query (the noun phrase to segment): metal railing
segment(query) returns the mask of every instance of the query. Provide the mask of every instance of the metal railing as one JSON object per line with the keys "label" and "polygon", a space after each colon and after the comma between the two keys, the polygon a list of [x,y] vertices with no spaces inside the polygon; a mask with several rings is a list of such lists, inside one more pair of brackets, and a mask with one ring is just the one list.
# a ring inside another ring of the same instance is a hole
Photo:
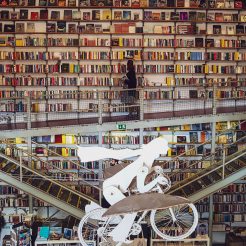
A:
{"label": "metal railing", "polygon": [[191,87],[183,86],[176,87],[170,86],[138,88],[134,99],[130,98],[128,90],[115,88],[109,90],[105,90],[61,91],[29,91],[25,93],[14,92],[12,97],[0,98],[0,130],[17,129],[26,129],[46,127],[91,124],[100,124],[108,122],[165,119],[170,118],[190,116],[207,115],[222,113],[246,112],[246,92],[241,88],[236,92],[215,87],[207,87],[203,85]]}

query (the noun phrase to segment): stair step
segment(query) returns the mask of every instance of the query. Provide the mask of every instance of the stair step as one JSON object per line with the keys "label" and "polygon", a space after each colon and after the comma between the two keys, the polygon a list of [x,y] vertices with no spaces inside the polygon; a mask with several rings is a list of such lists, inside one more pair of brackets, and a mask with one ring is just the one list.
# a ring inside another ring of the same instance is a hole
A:
{"label": "stair step", "polygon": [[29,183],[33,186],[38,187],[39,187],[40,183],[40,177],[39,176],[35,176],[35,178],[31,179]]}
{"label": "stair step", "polygon": [[68,202],[72,205],[76,207],[78,206],[79,199],[79,195],[78,197],[77,195],[72,193]]}
{"label": "stair step", "polygon": [[4,172],[8,173],[14,168],[15,164],[11,162],[10,162],[6,164],[1,170]]}
{"label": "stair step", "polygon": [[52,183],[48,192],[50,194],[56,197],[58,196],[61,190],[61,187],[58,185]]}
{"label": "stair step", "polygon": [[173,194],[177,196],[186,196],[183,192],[183,191],[184,190],[180,189],[178,190],[171,194]]}
{"label": "stair step", "polygon": [[220,174],[216,171],[215,171],[211,173],[210,172],[209,176],[211,180],[215,182],[216,181],[220,180],[222,178]]}
{"label": "stair step", "polygon": [[193,182],[192,185],[196,192],[202,189],[203,187],[201,183],[200,184],[199,180],[197,180]]}
{"label": "stair step", "polygon": [[196,190],[194,186],[193,188],[193,183],[189,184],[183,187],[182,189],[186,197],[194,193],[195,191],[196,193]]}
{"label": "stair step", "polygon": [[201,178],[201,180],[205,185],[206,186],[207,186],[211,185],[211,180],[207,177],[209,176],[205,176]]}
{"label": "stair step", "polygon": [[69,191],[65,189],[61,189],[61,193],[60,191],[58,198],[66,202],[68,201],[70,193]]}
{"label": "stair step", "polygon": [[78,208],[84,210],[86,205],[88,204],[88,202],[82,198],[80,197],[79,199]]}
{"label": "stair step", "polygon": [[38,187],[42,190],[46,192],[48,192],[49,188],[51,184],[51,182],[47,180],[42,180]]}

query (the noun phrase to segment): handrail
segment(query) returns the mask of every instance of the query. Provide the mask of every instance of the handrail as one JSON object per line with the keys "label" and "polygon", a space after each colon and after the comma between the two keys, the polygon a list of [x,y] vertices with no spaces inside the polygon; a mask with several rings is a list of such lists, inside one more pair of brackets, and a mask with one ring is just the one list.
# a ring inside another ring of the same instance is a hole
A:
{"label": "handrail", "polygon": [[[52,164],[34,155],[29,153],[29,152],[24,150],[24,149],[18,147],[14,144],[10,144],[3,141],[0,141],[3,143],[7,145],[12,146],[16,149],[22,152],[23,153],[24,153],[29,157],[36,159],[41,162],[53,167],[61,172],[65,174],[66,174],[68,173],[64,172],[64,170],[59,168]],[[84,182],[87,185],[96,189],[100,191],[102,189],[97,186],[93,185],[89,182],[85,180],[81,179],[80,181]],[[79,165],[77,164],[77,166],[81,166]],[[89,168],[88,170],[90,170]],[[73,174],[72,176],[74,176]],[[74,163],[75,165],[75,162]]]}
{"label": "handrail", "polygon": [[[75,190],[71,189],[72,188],[68,186],[59,182],[55,181],[54,180],[49,178],[49,176],[47,176],[30,167],[26,166],[28,165],[23,165],[23,162],[22,164],[22,168],[24,168],[33,173],[37,175],[42,177],[42,178],[51,182],[79,196],[80,197],[89,201],[93,201],[98,202],[93,198],[83,193],[81,193]],[[20,163],[16,160],[8,156],[7,156],[0,152],[0,156],[5,159],[17,165],[18,166],[20,166]]]}
{"label": "handrail", "polygon": [[[211,173],[223,167],[223,165],[226,165],[233,161],[239,157],[240,157],[246,154],[245,152],[246,150],[246,146],[245,148],[238,151],[239,152],[234,153],[226,158],[230,158],[235,155],[236,155],[235,158],[233,158],[229,160],[224,164],[223,163],[219,165],[218,166],[218,162],[215,164],[211,166],[210,166],[204,170],[204,169],[197,173],[191,177],[185,179],[181,181],[177,184],[171,187],[175,189],[170,189],[170,193],[172,193],[176,191],[185,186],[191,182],[193,182],[201,178],[202,177],[206,176]],[[207,170],[206,171],[206,172],[203,171]],[[211,168],[214,167],[216,168]],[[176,187],[178,188],[175,188]]]}
{"label": "handrail", "polygon": [[[211,143],[212,139],[212,138],[203,143],[177,156],[173,157],[173,160],[177,160],[181,157],[185,156],[185,157],[189,155],[186,155],[186,154],[193,150],[195,150],[201,146],[203,146],[207,144]],[[225,131],[220,132],[216,137],[217,138],[222,135],[231,131],[242,124],[244,124],[246,121],[243,121],[238,124],[230,128],[225,130]],[[203,160],[203,158],[193,163],[192,164],[187,166],[187,169],[197,164]],[[175,171],[174,170],[175,174],[171,175],[168,176],[171,177],[182,171],[179,169]],[[205,156],[204,158],[207,159],[210,157],[210,158],[215,155],[216,151],[213,155],[213,153],[210,155]],[[238,141],[228,144],[230,145],[234,144]]]}

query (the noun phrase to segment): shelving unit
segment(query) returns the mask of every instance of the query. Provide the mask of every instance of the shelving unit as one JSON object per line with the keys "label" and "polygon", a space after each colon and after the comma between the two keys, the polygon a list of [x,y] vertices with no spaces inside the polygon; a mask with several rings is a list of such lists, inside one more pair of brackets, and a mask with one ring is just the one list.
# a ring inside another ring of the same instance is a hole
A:
{"label": "shelving unit", "polygon": [[168,245],[177,246],[184,246],[182,245],[189,246],[210,246],[210,239],[207,237],[203,237],[199,238],[194,238],[184,239],[181,241],[165,241],[161,239],[152,239],[151,244],[151,246],[170,246]]}

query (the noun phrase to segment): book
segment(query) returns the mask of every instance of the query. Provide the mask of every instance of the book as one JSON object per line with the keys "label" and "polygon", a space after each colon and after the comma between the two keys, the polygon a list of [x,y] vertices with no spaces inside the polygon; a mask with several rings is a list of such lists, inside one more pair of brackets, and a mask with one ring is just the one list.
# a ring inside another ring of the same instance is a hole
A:
{"label": "book", "polygon": [[80,33],[84,33],[85,31],[85,25],[81,24],[79,25],[77,25],[77,32]]}
{"label": "book", "polygon": [[236,34],[244,34],[244,25],[236,25]]}
{"label": "book", "polygon": [[95,24],[95,33],[102,33],[102,25],[100,24]]}
{"label": "book", "polygon": [[61,66],[61,72],[64,73],[69,73],[69,63],[62,63]]}
{"label": "book", "polygon": [[52,9],[51,14],[51,15],[50,19],[53,20],[59,20],[60,18],[60,11],[53,11]]}
{"label": "book", "polygon": [[228,21],[228,22],[232,21],[232,15],[230,14],[224,14],[223,17],[224,21]]}
{"label": "book", "polygon": [[195,38],[195,47],[204,47],[204,39],[202,38]]}
{"label": "book", "polygon": [[157,0],[149,0],[149,7],[157,7]]}
{"label": "book", "polygon": [[70,24],[69,22],[68,27],[68,32],[71,33],[76,33],[77,28],[76,25],[77,24]]}
{"label": "book", "polygon": [[100,10],[92,10],[92,20],[100,20]]}
{"label": "book", "polygon": [[75,20],[81,20],[81,12],[79,11],[73,11],[72,14],[72,19]]}
{"label": "book", "polygon": [[58,0],[58,6],[61,7],[65,7],[66,5],[66,0]]}
{"label": "book", "polygon": [[189,96],[191,99],[198,98],[198,91],[196,90],[189,90]]}
{"label": "book", "polygon": [[114,11],[114,20],[121,20],[122,18],[122,11]]}
{"label": "book", "polygon": [[27,25],[26,32],[34,33],[35,31],[35,23],[33,22],[27,22]]}
{"label": "book", "polygon": [[4,27],[4,32],[12,32],[10,33],[15,32],[15,25],[13,24],[5,24]]}
{"label": "book", "polygon": [[140,6],[140,0],[132,0],[131,5],[132,8],[139,8]]}
{"label": "book", "polygon": [[76,7],[76,0],[68,0],[68,6],[71,7]]}
{"label": "book", "polygon": [[224,20],[224,18],[223,13],[219,12],[215,12],[215,21],[219,22],[223,22]]}
{"label": "book", "polygon": [[180,8],[185,7],[185,0],[177,0],[176,5],[176,7],[182,7]]}
{"label": "book", "polygon": [[1,19],[2,19],[6,20],[10,18],[10,12],[7,10],[2,10],[0,13]]}
{"label": "book", "polygon": [[64,20],[72,20],[72,10],[64,10]]}
{"label": "book", "polygon": [[58,2],[57,1],[59,0],[48,0],[48,6],[58,6]]}
{"label": "book", "polygon": [[88,0],[79,0],[79,6],[82,7],[86,7],[90,6],[90,1]]}
{"label": "book", "polygon": [[102,10],[102,20],[111,20],[111,11],[109,10]]}
{"label": "book", "polygon": [[208,0],[208,7],[211,8],[215,8],[215,5],[216,1],[214,0]]}
{"label": "book", "polygon": [[19,6],[23,7],[24,6],[28,6],[28,0],[19,0]]}
{"label": "book", "polygon": [[121,0],[121,6],[124,7],[130,7],[130,0]]}
{"label": "book", "polygon": [[52,23],[48,22],[46,26],[46,32],[47,32],[51,33],[56,32],[56,23]]}
{"label": "book", "polygon": [[187,142],[186,136],[177,136],[177,143],[186,143],[186,140]]}
{"label": "book", "polygon": [[127,11],[123,10],[123,12],[122,19],[125,20],[131,20],[131,11]]}
{"label": "book", "polygon": [[206,13],[204,12],[197,12],[196,16],[196,20],[199,21],[205,21],[206,19]]}
{"label": "book", "polygon": [[50,227],[49,238],[51,240],[59,240],[62,236],[62,227]]}
{"label": "book", "polygon": [[214,47],[214,39],[206,39],[206,47],[209,48]]}
{"label": "book", "polygon": [[198,0],[190,0],[190,7],[193,8],[198,8],[199,6],[200,1]]}
{"label": "book", "polygon": [[45,20],[49,19],[48,18],[48,10],[40,10],[40,19]]}
{"label": "book", "polygon": [[18,20],[19,18],[19,12],[14,11],[10,13],[10,19],[13,20]]}
{"label": "book", "polygon": [[48,0],[39,0],[39,6],[47,6],[48,4]]}
{"label": "book", "polygon": [[83,12],[83,20],[90,20],[91,18],[91,12]]}
{"label": "book", "polygon": [[216,8],[225,8],[225,4],[224,0],[216,0]]}
{"label": "book", "polygon": [[155,22],[156,21],[160,20],[160,13],[159,12],[155,12],[152,14],[152,18]]}
{"label": "book", "polygon": [[187,21],[189,17],[188,16],[188,12],[180,12],[179,16],[180,14],[179,19],[185,21],[186,19]]}
{"label": "book", "polygon": [[57,24],[57,32],[62,32],[62,33],[66,32],[66,22],[64,21],[58,21]]}
{"label": "book", "polygon": [[31,12],[31,20],[38,20],[39,18],[39,12]]}
{"label": "book", "polygon": [[235,33],[235,27],[233,26],[226,26],[226,33],[230,35],[236,34]]}
{"label": "book", "polygon": [[21,20],[28,19],[28,10],[24,9],[21,9],[20,12],[20,18]]}
{"label": "book", "polygon": [[221,34],[221,25],[213,25],[213,34]]}
{"label": "book", "polygon": [[36,6],[36,0],[28,0],[28,6]]}
{"label": "book", "polygon": [[90,33],[94,33],[95,31],[95,25],[90,23],[91,24],[86,24],[86,32]]}
{"label": "book", "polygon": [[68,228],[64,228],[64,238],[69,239],[67,240],[71,240],[73,234],[73,230]]}
{"label": "book", "polygon": [[215,13],[207,13],[207,21],[215,21]]}
{"label": "book", "polygon": [[12,6],[18,6],[19,3],[18,0],[9,0],[9,4],[7,5]]}
{"label": "book", "polygon": [[189,132],[190,139],[190,143],[198,143],[198,133],[196,132]]}
{"label": "book", "polygon": [[25,32],[25,23],[16,23],[16,29],[15,27],[16,31],[17,32]]}

